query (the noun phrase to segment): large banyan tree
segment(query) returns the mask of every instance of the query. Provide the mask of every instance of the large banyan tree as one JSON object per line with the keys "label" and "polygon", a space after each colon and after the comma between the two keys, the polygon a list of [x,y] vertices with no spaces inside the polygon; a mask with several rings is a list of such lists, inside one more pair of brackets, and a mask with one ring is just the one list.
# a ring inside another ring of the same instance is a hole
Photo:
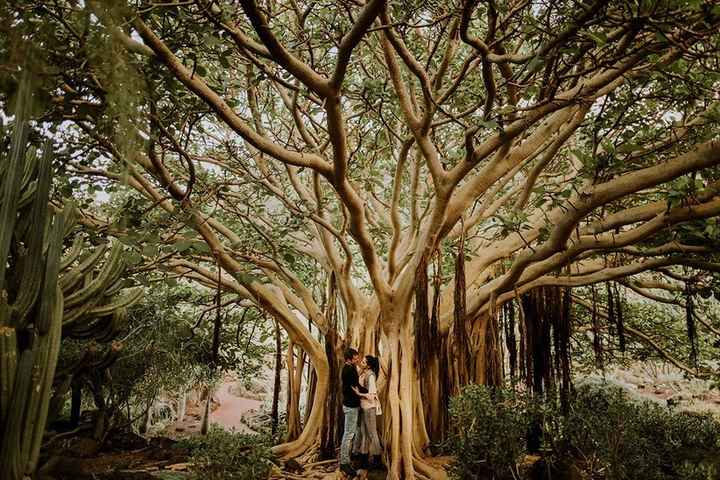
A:
{"label": "large banyan tree", "polygon": [[[64,163],[68,191],[84,192],[99,185],[110,192],[114,210],[82,217],[87,226],[112,232],[137,249],[137,260],[226,293],[242,305],[262,310],[283,328],[289,340],[290,392],[289,439],[275,451],[287,457],[333,452],[336,436],[339,354],[345,345],[380,355],[388,478],[443,478],[444,471],[428,459],[430,445],[445,435],[447,399],[467,383],[501,383],[504,371],[523,376],[536,392],[556,382],[565,390],[569,381],[570,315],[588,305],[593,312],[584,328],[595,332],[595,350],[602,351],[600,329],[613,330],[625,341],[645,342],[668,355],[649,334],[622,322],[622,289],[653,297],[652,289],[707,284],[707,272],[717,272],[720,159],[720,7],[711,0],[401,1],[203,0],[169,2],[56,0],[52,2],[7,1],[3,13],[5,78],[30,55],[44,82],[47,102],[45,120],[62,124],[57,133],[68,145]],[[305,418],[299,416],[302,369],[306,361],[312,372]],[[570,290],[607,282],[592,289],[592,299]],[[612,301],[615,307],[598,311],[596,296]]]}

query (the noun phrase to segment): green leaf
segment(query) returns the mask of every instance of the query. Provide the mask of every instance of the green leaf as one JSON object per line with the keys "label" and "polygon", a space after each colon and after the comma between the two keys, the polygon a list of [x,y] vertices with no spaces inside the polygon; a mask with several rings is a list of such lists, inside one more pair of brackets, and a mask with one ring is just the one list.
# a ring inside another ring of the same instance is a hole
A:
{"label": "green leaf", "polygon": [[142,249],[142,255],[148,257],[153,257],[157,255],[158,251],[158,246],[154,244],[150,245],[145,245]]}
{"label": "green leaf", "polygon": [[192,246],[193,242],[184,240],[183,241],[179,241],[174,243],[172,246],[176,252],[181,253],[187,250]]}
{"label": "green leaf", "polygon": [[257,277],[245,272],[237,272],[233,275],[239,283],[244,284],[250,284],[254,282],[258,281]]}
{"label": "green leaf", "polygon": [[486,121],[484,120],[479,122],[479,125],[485,128],[491,129],[495,129],[499,128],[499,124],[494,120],[488,120]]}
{"label": "green leaf", "polygon": [[205,242],[201,241],[193,241],[191,245],[191,248],[195,251],[199,253],[210,253],[210,249],[208,245]]}
{"label": "green leaf", "polygon": [[539,71],[543,66],[544,64],[544,59],[541,57],[535,56],[537,57],[532,58],[528,64],[528,70],[532,73]]}
{"label": "green leaf", "polygon": [[125,258],[125,262],[129,265],[136,265],[142,262],[142,258],[141,255],[135,252],[131,252],[127,254]]}
{"label": "green leaf", "polygon": [[602,46],[606,44],[607,42],[607,36],[602,32],[594,33],[590,32],[587,32],[587,36],[595,42],[598,46]]}

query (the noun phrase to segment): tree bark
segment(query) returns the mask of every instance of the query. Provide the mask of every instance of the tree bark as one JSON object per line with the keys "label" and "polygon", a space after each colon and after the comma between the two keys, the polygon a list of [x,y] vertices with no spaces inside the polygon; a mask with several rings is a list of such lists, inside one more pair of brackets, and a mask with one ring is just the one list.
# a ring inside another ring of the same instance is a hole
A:
{"label": "tree bark", "polygon": [[282,357],[282,347],[281,332],[278,323],[275,321],[275,339],[276,347],[275,358],[274,379],[272,403],[271,416],[271,428],[273,436],[277,433],[277,429],[279,421],[279,398],[281,379]]}
{"label": "tree bark", "polygon": [[296,364],[294,343],[290,342],[288,346],[287,357],[287,383],[288,381],[286,413],[287,421],[287,434],[286,441],[290,442],[298,438],[301,432],[300,415],[300,406],[301,374],[304,362],[300,354]]}

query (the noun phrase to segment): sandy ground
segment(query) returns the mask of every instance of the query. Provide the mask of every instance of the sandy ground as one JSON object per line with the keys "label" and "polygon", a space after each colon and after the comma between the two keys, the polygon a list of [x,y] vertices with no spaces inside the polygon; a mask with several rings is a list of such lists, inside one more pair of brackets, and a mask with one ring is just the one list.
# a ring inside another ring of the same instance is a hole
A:
{"label": "sandy ground", "polygon": [[218,403],[218,408],[211,412],[210,419],[211,424],[218,424],[224,428],[244,433],[250,433],[251,431],[242,421],[244,415],[250,412],[259,410],[263,403],[262,401],[249,398],[235,396],[233,383],[224,383],[213,396],[214,400]]}
{"label": "sandy ground", "polygon": [[576,384],[584,382],[606,382],[623,388],[631,397],[641,400],[647,400],[671,406],[680,410],[698,412],[709,412],[720,417],[720,390],[714,388],[711,382],[707,380],[686,378],[681,371],[671,366],[650,362],[639,362],[627,367],[620,368],[616,367],[609,369],[602,374],[597,373],[585,376],[581,379],[576,379]]}
{"label": "sandy ground", "polygon": [[[245,418],[264,410],[264,402],[251,393],[246,391],[235,379],[229,378],[213,393],[210,416],[210,425],[217,425],[228,430],[232,430],[242,433],[253,433],[252,429],[247,426],[248,422]],[[152,435],[167,436],[171,438],[179,438],[199,433],[201,427],[204,402],[191,397],[187,404],[186,414],[183,420],[164,425],[157,425]]]}

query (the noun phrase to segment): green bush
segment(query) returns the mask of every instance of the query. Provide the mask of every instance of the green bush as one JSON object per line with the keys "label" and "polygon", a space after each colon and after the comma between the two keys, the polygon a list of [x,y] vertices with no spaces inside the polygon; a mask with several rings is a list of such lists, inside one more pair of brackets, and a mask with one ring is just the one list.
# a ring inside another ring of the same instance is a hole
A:
{"label": "green bush", "polygon": [[263,436],[229,432],[213,425],[206,436],[198,436],[189,438],[178,443],[178,447],[188,449],[191,454],[189,461],[191,465],[190,470],[199,478],[203,480],[243,480],[268,478],[272,469],[274,457],[270,449],[271,445],[270,438]]}
{"label": "green bush", "polygon": [[656,403],[634,401],[620,388],[606,385],[582,387],[577,391],[568,416],[565,420],[565,445],[569,446],[574,457],[582,460],[582,468],[596,478],[606,478],[610,480],[628,480],[632,479],[665,480],[676,479],[711,480],[719,478],[716,465],[720,448],[720,425],[712,416],[673,411]]}
{"label": "green bush", "polygon": [[645,430],[658,430],[652,427],[665,423],[663,412],[648,404],[638,404],[631,402],[620,388],[603,385],[602,387],[581,387],[577,392],[571,404],[569,413],[565,421],[565,446],[571,449],[572,455],[581,462],[581,468],[595,477],[613,479],[623,479],[635,474],[637,478],[652,480],[657,478],[657,466],[661,460],[658,456],[658,445],[663,442],[661,438],[647,436]]}
{"label": "green bush", "polygon": [[552,478],[560,478],[571,469],[582,472],[589,478],[600,480],[720,480],[720,423],[710,415],[674,411],[657,403],[633,401],[621,388],[602,384],[580,386],[571,400],[567,415],[561,415],[556,400],[536,401],[506,390],[472,385],[451,401],[451,416],[454,433],[449,443],[450,450],[456,459],[453,474],[457,479],[501,479],[512,478],[527,451],[526,442],[531,426],[540,427],[542,462],[553,474]]}
{"label": "green bush", "polygon": [[455,479],[483,479],[487,478],[504,479],[514,478],[518,462],[523,456],[528,423],[527,401],[509,389],[497,389],[476,385],[472,385],[465,388],[460,395],[451,400],[450,411],[454,432],[449,441],[450,448],[457,460],[452,473]]}

